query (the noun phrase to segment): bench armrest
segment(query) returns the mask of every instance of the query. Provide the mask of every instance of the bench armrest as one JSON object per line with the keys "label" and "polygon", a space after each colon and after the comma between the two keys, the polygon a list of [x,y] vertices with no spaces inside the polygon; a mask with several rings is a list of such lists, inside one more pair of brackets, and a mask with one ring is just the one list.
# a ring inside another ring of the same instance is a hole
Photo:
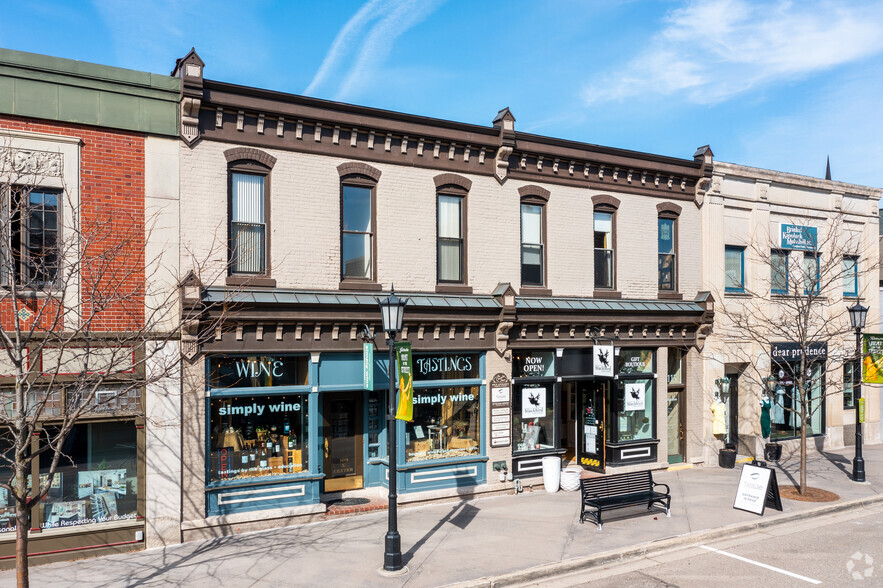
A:
{"label": "bench armrest", "polygon": [[658,486],[664,486],[666,489],[666,494],[670,494],[670,489],[668,485],[664,483],[660,483],[654,482],[653,487],[654,485],[654,488]]}

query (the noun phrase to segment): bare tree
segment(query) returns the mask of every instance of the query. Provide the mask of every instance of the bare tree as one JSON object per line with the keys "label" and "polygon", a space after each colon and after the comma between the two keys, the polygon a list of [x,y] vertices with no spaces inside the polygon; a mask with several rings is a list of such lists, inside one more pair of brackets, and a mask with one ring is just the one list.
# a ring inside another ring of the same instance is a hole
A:
{"label": "bare tree", "polygon": [[206,309],[199,305],[182,308],[174,282],[156,260],[145,258],[145,246],[152,234],[143,211],[128,214],[123,207],[98,206],[66,188],[44,189],[46,176],[62,177],[57,168],[64,160],[55,154],[17,149],[9,142],[0,146],[0,380],[0,486],[15,504],[16,564],[18,586],[28,586],[28,539],[33,511],[50,492],[60,467],[75,465],[65,446],[76,424],[95,416],[143,417],[142,390],[150,384],[178,376],[181,356],[177,348],[183,332]]}
{"label": "bare tree", "polygon": [[[873,291],[860,291],[863,282],[876,287],[876,279],[866,280],[863,276],[876,275],[879,267],[878,256],[862,250],[862,233],[852,231],[841,212],[815,228],[807,228],[808,219],[794,219],[792,227],[793,244],[783,247],[775,235],[759,235],[749,248],[751,262],[757,268],[754,288],[745,287],[745,296],[720,296],[720,318],[715,330],[722,339],[725,354],[717,359],[727,362],[740,363],[747,366],[740,376],[741,391],[754,390],[758,402],[770,383],[774,386],[770,399],[775,410],[795,424],[799,432],[799,494],[806,494],[807,430],[814,416],[822,414],[823,398],[844,393],[844,386],[839,379],[824,378],[825,367],[835,370],[858,358],[847,308],[860,297],[869,297]],[[779,357],[771,357],[774,346],[780,350]],[[861,378],[859,371],[853,377]]]}

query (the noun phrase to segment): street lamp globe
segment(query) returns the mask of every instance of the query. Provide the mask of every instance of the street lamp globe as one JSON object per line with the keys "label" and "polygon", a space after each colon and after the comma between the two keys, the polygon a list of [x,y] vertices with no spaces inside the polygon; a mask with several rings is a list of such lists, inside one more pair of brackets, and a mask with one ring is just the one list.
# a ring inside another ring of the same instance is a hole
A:
{"label": "street lamp globe", "polygon": [[730,377],[724,377],[723,378],[719,378],[715,380],[715,384],[716,383],[722,395],[725,396],[729,393],[730,383]]}
{"label": "street lamp globe", "polygon": [[377,301],[381,309],[382,321],[383,330],[392,337],[402,331],[404,311],[404,307],[408,303],[408,299],[403,299],[396,296],[393,287],[389,296],[383,299],[378,299]]}
{"label": "street lamp globe", "polygon": [[849,315],[852,328],[856,330],[864,329],[869,308],[864,306],[857,302],[854,306],[848,308]]}

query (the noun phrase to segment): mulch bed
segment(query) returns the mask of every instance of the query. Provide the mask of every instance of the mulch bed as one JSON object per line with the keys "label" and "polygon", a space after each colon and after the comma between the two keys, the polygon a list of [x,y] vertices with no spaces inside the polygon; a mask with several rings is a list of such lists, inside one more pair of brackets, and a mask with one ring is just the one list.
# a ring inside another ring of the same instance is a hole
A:
{"label": "mulch bed", "polygon": [[793,486],[780,486],[780,497],[791,500],[809,502],[833,502],[841,499],[837,494],[817,488],[807,487],[803,495],[799,494],[797,487]]}

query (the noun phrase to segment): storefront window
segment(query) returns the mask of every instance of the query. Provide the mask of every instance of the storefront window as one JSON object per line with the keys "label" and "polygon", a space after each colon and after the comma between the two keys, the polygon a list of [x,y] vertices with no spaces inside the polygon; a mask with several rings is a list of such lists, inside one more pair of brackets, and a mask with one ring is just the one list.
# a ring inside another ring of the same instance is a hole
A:
{"label": "storefront window", "polygon": [[[406,425],[406,461],[415,462],[455,457],[464,457],[480,453],[480,390],[478,386],[427,388],[419,389],[414,391],[413,421]],[[417,364],[419,369],[419,358]]]}
{"label": "storefront window", "polygon": [[[136,518],[138,485],[137,432],[133,421],[77,424],[73,427],[62,448],[63,456],[59,462],[48,494],[40,504],[42,510],[41,527],[47,529]],[[41,480],[47,480],[53,453],[47,452],[40,456]],[[48,426],[50,435],[55,434]]]}
{"label": "storefront window", "polygon": [[652,379],[618,380],[613,389],[614,397],[612,403],[608,405],[608,442],[622,442],[653,438],[654,412],[654,384]]}
{"label": "storefront window", "polygon": [[[779,382],[775,389],[771,411],[771,439],[793,438],[800,435],[800,422],[801,402],[800,393],[789,370],[790,366],[785,366],[783,377],[780,372]],[[822,420],[824,392],[823,388],[824,370],[823,364],[815,362],[808,369],[808,376],[805,381],[808,403],[806,408],[807,416],[807,423],[806,432],[807,436],[823,434]],[[793,367],[799,367],[798,363]]]}
{"label": "storefront window", "polygon": [[653,373],[653,351],[648,349],[621,349],[618,358],[617,366],[619,374],[630,374]]}
{"label": "storefront window", "polygon": [[554,427],[554,409],[555,405],[554,390],[554,382],[546,383],[528,383],[518,384],[514,387],[513,402],[513,442],[515,451],[525,451],[555,448]]}
{"label": "storefront window", "polygon": [[210,481],[242,479],[290,474],[307,470],[308,394],[267,395],[213,398],[210,402]]}
{"label": "storefront window", "polygon": [[554,363],[555,357],[554,351],[526,351],[518,350],[513,353],[513,377],[553,377],[555,374],[555,367]]}

